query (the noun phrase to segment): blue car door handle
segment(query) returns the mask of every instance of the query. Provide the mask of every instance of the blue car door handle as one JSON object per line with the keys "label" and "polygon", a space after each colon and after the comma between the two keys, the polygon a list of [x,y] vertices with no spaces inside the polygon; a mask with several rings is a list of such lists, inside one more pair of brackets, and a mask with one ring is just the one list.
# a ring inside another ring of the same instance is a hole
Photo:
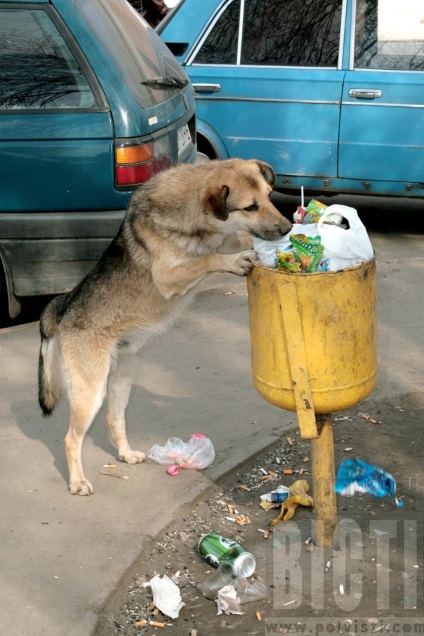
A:
{"label": "blue car door handle", "polygon": [[353,88],[349,90],[349,97],[361,99],[373,99],[382,97],[382,91],[379,89],[353,89]]}
{"label": "blue car door handle", "polygon": [[196,92],[201,93],[220,92],[221,90],[221,85],[218,83],[193,83],[193,87],[195,91]]}

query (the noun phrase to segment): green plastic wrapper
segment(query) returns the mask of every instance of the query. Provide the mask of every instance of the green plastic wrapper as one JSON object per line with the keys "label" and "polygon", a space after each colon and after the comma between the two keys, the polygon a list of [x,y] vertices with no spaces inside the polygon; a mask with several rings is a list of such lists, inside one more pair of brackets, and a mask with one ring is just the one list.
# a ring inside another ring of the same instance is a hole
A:
{"label": "green plastic wrapper", "polygon": [[311,237],[303,234],[290,235],[290,241],[293,247],[293,249],[297,258],[301,264],[301,268],[303,272],[315,272],[322,258],[324,250],[320,236],[315,236]]}

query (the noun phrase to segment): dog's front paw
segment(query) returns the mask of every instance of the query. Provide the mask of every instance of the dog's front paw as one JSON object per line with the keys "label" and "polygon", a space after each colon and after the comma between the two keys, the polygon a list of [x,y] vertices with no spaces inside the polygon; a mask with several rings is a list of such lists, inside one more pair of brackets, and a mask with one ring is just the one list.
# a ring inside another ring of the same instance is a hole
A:
{"label": "dog's front paw", "polygon": [[91,483],[86,479],[82,479],[81,481],[75,482],[70,482],[70,490],[71,494],[76,495],[85,496],[93,494],[94,491]]}
{"label": "dog's front paw", "polygon": [[254,263],[258,258],[257,253],[253,250],[248,250],[235,255],[233,265],[231,272],[239,276],[245,276],[249,273],[252,268]]}
{"label": "dog's front paw", "polygon": [[135,464],[143,462],[145,459],[145,454],[142,452],[138,451],[130,450],[121,455],[120,454],[120,459],[125,462],[129,464]]}

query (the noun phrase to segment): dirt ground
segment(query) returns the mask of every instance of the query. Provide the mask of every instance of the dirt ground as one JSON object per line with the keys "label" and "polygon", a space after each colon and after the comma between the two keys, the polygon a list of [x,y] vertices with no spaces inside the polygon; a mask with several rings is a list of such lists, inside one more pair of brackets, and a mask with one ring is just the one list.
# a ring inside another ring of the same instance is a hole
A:
{"label": "dirt ground", "polygon": [[[324,550],[315,546],[312,538],[314,513],[312,508],[299,506],[290,522],[280,522],[271,529],[270,522],[278,513],[278,508],[265,512],[259,505],[259,496],[282,484],[289,486],[298,479],[306,479],[311,488],[310,443],[302,440],[295,427],[276,445],[247,463],[217,484],[212,484],[207,496],[185,508],[163,535],[156,537],[125,578],[100,617],[95,636],[169,634],[173,636],[218,636],[231,633],[251,635],[274,633],[424,633],[423,559],[422,546],[423,533],[424,485],[422,466],[424,440],[423,393],[414,393],[390,400],[369,400],[355,408],[333,415],[336,469],[347,457],[359,457],[384,469],[396,478],[398,496],[404,507],[398,507],[393,497],[377,498],[364,494],[337,498],[339,519],[337,548]],[[262,581],[266,585],[267,599],[241,605],[242,615],[217,615],[216,603],[203,597],[195,586],[209,577],[214,571],[198,556],[197,545],[200,537],[209,532],[218,532],[241,543],[245,549],[255,554],[258,568],[249,582]],[[142,585],[156,575],[174,577],[185,605],[173,621],[154,609],[150,587]],[[242,515],[249,521],[242,525],[233,520]],[[292,475],[282,474],[287,468],[295,471]],[[180,471],[177,479],[184,479],[184,471]],[[161,623],[163,627],[151,625],[151,621]]]}

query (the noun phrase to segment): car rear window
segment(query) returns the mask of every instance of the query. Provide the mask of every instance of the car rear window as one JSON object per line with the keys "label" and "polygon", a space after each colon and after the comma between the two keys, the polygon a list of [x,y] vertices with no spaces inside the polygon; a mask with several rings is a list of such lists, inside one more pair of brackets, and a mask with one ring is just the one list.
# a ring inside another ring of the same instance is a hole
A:
{"label": "car rear window", "polygon": [[76,5],[86,21],[106,50],[128,87],[132,90],[135,97],[142,107],[146,108],[165,101],[182,89],[175,86],[148,86],[141,83],[146,81],[162,77],[172,77],[187,83],[186,75],[167,47],[128,2],[119,2],[115,0],[76,0]]}
{"label": "car rear window", "polygon": [[88,83],[71,51],[44,8],[36,9],[22,7],[16,8],[0,8],[0,109],[63,109],[90,108],[95,105],[95,99]]}

